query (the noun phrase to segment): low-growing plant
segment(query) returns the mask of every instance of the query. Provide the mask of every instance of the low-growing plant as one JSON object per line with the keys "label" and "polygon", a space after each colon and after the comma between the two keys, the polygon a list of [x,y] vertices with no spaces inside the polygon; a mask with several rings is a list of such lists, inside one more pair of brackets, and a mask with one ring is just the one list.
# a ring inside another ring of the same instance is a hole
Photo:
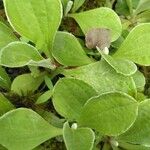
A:
{"label": "low-growing plant", "polygon": [[[85,8],[87,1],[83,0],[13,0],[3,0],[6,16],[9,24],[4,20],[0,22],[0,85],[1,89],[0,100],[0,149],[17,150],[41,150],[52,149],[51,138],[55,139],[60,144],[53,149],[82,150],[150,150],[150,101],[148,95],[145,94],[146,74],[147,68],[150,64],[150,25],[149,21],[150,7],[150,0],[129,0],[119,1],[108,0],[98,3],[101,7],[88,10]],[[14,76],[9,71],[10,69],[14,71],[18,69],[23,71]],[[140,67],[145,71],[143,76]]]}

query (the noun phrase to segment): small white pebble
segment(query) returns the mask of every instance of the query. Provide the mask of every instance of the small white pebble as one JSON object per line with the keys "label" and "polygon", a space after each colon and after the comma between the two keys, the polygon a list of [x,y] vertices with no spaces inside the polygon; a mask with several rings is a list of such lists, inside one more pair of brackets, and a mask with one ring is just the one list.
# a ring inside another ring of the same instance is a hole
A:
{"label": "small white pebble", "polygon": [[108,47],[105,47],[103,50],[104,54],[108,55],[109,54],[109,50]]}
{"label": "small white pebble", "polygon": [[118,141],[114,140],[111,140],[111,144],[116,147],[120,146],[119,145]]}
{"label": "small white pebble", "polygon": [[71,127],[72,129],[76,130],[78,126],[77,123],[73,123]]}

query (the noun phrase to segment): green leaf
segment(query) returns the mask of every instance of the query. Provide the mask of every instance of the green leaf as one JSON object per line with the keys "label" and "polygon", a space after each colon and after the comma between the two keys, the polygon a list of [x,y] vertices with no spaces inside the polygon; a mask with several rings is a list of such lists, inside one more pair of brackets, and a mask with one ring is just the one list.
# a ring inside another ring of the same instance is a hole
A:
{"label": "green leaf", "polygon": [[[128,16],[130,14],[128,5],[127,4],[126,0],[117,0],[117,2],[115,6],[115,11],[120,15]],[[136,0],[134,0],[134,1],[135,1]]]}
{"label": "green leaf", "polygon": [[68,2],[70,1],[68,0],[61,0],[61,1],[63,5],[64,9],[64,11],[66,7]]}
{"label": "green leaf", "polygon": [[[97,9],[95,9],[88,11],[74,14],[70,14],[69,17],[73,17],[78,23],[85,35],[90,29],[95,28],[107,28],[111,30],[111,33],[112,37],[111,41],[115,41],[120,36],[122,29],[121,22],[117,14],[111,9],[103,7]],[[91,18],[92,15],[92,20]]]}
{"label": "green leaf", "polygon": [[135,84],[132,78],[132,77],[125,76],[117,73],[116,72],[106,61],[102,60],[102,61],[90,64],[91,65],[88,65],[72,69],[67,69],[62,73],[66,76],[71,77],[69,76],[74,77],[83,81],[89,84],[90,85],[100,94],[107,92],[114,91],[121,91],[133,96],[136,92],[136,89]]}
{"label": "green leaf", "polygon": [[82,48],[79,42],[76,38],[76,37],[71,34],[70,34],[66,32],[57,32],[56,36],[52,53],[55,58],[60,64],[68,66],[79,66],[83,65],[90,64],[92,61],[86,54]]}
{"label": "green leaf", "polygon": [[140,2],[135,12],[135,14],[141,14],[139,13],[143,12],[147,10],[150,10],[150,1],[148,0],[140,0]]}
{"label": "green leaf", "polygon": [[136,145],[132,144],[123,142],[119,142],[119,146],[124,149],[131,150],[150,150],[150,147],[147,147],[142,145],[138,145],[134,144]]}
{"label": "green leaf", "polygon": [[82,110],[83,106],[89,98],[93,97],[93,96],[97,95],[97,94],[93,88],[87,84],[80,80],[72,78],[62,78],[64,79],[60,79],[55,86],[53,96],[53,103],[56,110],[60,115],[68,119],[73,120],[75,119],[76,120],[78,119]]}
{"label": "green leaf", "polygon": [[109,55],[104,54],[100,49],[99,52],[100,52],[102,56],[108,64],[116,70],[116,72],[122,74],[126,76],[130,76],[134,74],[137,70],[137,69],[136,65],[132,62],[128,60],[120,59],[115,59],[113,58]]}
{"label": "green leaf", "polygon": [[14,34],[12,30],[6,25],[2,22],[0,20],[0,50],[2,48],[11,42],[16,41],[18,40],[16,36]]}
{"label": "green leaf", "polygon": [[144,12],[139,14],[137,17],[137,21],[141,23],[143,23],[150,22],[150,16],[149,18],[150,14],[150,10],[146,10],[148,11],[144,11]]}
{"label": "green leaf", "polygon": [[4,0],[5,12],[6,10],[7,17],[10,23],[17,32],[21,35],[29,39],[34,43],[35,43],[38,49],[46,50],[46,54],[52,47],[53,43],[56,32],[60,24],[62,16],[62,6],[60,0],[37,0],[12,0]]}
{"label": "green leaf", "polygon": [[1,92],[0,95],[0,116],[1,116],[7,112],[13,109],[14,109],[14,107],[9,101],[6,97],[5,98]]}
{"label": "green leaf", "polygon": [[44,93],[39,97],[38,98],[36,102],[36,104],[41,104],[46,102],[51,98],[52,94],[52,90],[49,90]]}
{"label": "green leaf", "polygon": [[32,46],[28,44],[20,42],[13,42],[9,44],[0,51],[0,61],[1,65],[8,67],[21,67],[29,64],[31,60],[32,61],[38,61],[43,60],[43,58],[37,50],[38,49],[36,49]]}
{"label": "green leaf", "polygon": [[47,140],[58,135],[62,134],[62,130],[54,127],[44,120],[43,118],[33,111],[29,109],[24,108],[20,108],[9,112],[4,115],[0,118],[0,144],[1,144],[10,150],[30,150],[34,148]]}
{"label": "green leaf", "polygon": [[27,95],[31,92],[32,94],[35,90],[39,89],[38,88],[44,80],[43,76],[36,77],[36,78],[34,77],[30,74],[22,74],[24,75],[20,75],[15,78],[11,86],[11,90],[15,93],[19,95]]}
{"label": "green leaf", "polygon": [[143,145],[148,146],[150,147],[150,127],[149,129],[150,125],[150,100],[148,100],[150,99],[146,100],[140,103],[139,107],[138,116],[135,122],[131,128],[125,133],[121,135],[119,136],[121,137],[118,137],[119,140],[124,141],[135,144],[139,144]]}
{"label": "green leaf", "polygon": [[75,12],[77,10],[84,4],[85,0],[74,0],[72,11],[73,12]]}
{"label": "green leaf", "polygon": [[138,64],[145,65],[143,66],[148,66],[150,65],[150,61],[149,56],[150,58],[150,54],[148,50],[149,48],[150,50],[150,23],[144,23],[146,24],[141,24],[135,27],[129,34],[118,50],[114,55],[115,58],[119,58],[128,59]]}
{"label": "green leaf", "polygon": [[136,87],[138,91],[143,92],[144,90],[145,85],[146,83],[144,75],[139,71],[138,71],[132,76],[135,83]]}
{"label": "green leaf", "polygon": [[81,116],[79,120],[80,125],[85,126],[87,126],[98,131],[102,134],[111,136],[115,136],[120,134],[123,133],[129,129],[134,122],[136,118],[138,110],[138,104],[135,99],[124,93],[118,92],[111,92],[109,93],[105,93],[96,97],[91,98],[84,106],[82,111]]}
{"label": "green leaf", "polygon": [[54,87],[50,77],[49,76],[45,76],[44,78],[46,86],[51,90],[54,88],[52,87]]}
{"label": "green leaf", "polygon": [[11,82],[9,77],[4,68],[0,67],[0,87],[7,90],[10,90]]}
{"label": "green leaf", "polygon": [[68,123],[67,121],[64,125],[63,130],[63,135],[66,147],[67,147],[67,150],[92,150],[94,144],[95,136],[93,131],[89,128],[78,128],[76,129],[70,128]]}

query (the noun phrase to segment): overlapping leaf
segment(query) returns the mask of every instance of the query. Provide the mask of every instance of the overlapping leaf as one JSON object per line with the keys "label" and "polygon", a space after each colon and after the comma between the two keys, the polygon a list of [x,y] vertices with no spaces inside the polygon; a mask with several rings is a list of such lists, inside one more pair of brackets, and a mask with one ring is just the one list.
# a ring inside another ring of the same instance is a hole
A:
{"label": "overlapping leaf", "polygon": [[135,27],[129,34],[125,40],[122,44],[121,46],[115,54],[114,57],[117,58],[121,58],[128,59],[138,64],[144,65],[145,66],[149,66],[150,64],[150,58],[149,60],[150,54],[149,50],[150,48],[150,23],[144,23],[146,24],[141,24]]}
{"label": "overlapping leaf", "polygon": [[68,123],[66,122],[64,125],[63,131],[63,135],[64,139],[67,149],[68,150],[92,150],[94,144],[95,136],[93,131],[89,128],[78,128],[76,129],[70,128]]}
{"label": "overlapping leaf", "polygon": [[54,37],[59,26],[61,20],[62,14],[62,8],[60,0],[33,0],[8,0],[4,0],[5,12],[6,10],[7,17],[10,23],[15,30],[23,36],[35,43],[38,49],[44,49],[47,55],[48,54],[50,53],[48,51],[52,48]]}
{"label": "overlapping leaf", "polygon": [[134,122],[136,118],[138,110],[138,104],[135,99],[126,94],[117,92],[109,92],[111,93],[106,93],[101,95],[97,97],[91,98],[85,105],[81,114],[81,119],[80,117],[79,121],[82,126],[87,126],[91,128],[96,130],[105,135],[114,136],[118,135],[124,132],[129,129]]}
{"label": "overlapping leaf", "polygon": [[90,64],[85,66],[79,67],[75,69],[66,69],[63,75],[75,77],[76,78],[82,80],[90,85],[100,94],[107,92],[114,91],[121,91],[133,96],[136,94],[136,87],[133,78],[129,76],[129,77],[116,73],[116,72],[108,63],[103,60],[102,61]]}
{"label": "overlapping leaf", "polygon": [[51,138],[62,134],[62,130],[54,127],[44,120],[43,118],[33,111],[29,109],[24,108],[20,108],[20,109],[13,110],[0,117],[0,143],[8,149],[11,150],[30,150],[39,145],[45,141]]}
{"label": "overlapping leaf", "polygon": [[59,80],[55,86],[53,96],[53,103],[55,108],[59,114],[71,120],[76,120],[79,118],[82,111],[82,108],[84,104],[85,104],[88,99],[96,95],[97,95],[96,91],[90,86],[82,81],[77,79],[71,78],[64,78],[60,80]]}
{"label": "overlapping leaf", "polygon": [[76,38],[76,37],[71,34],[70,34],[66,32],[58,32],[56,35],[56,36],[52,53],[56,60],[61,64],[68,66],[79,66],[89,64],[93,61],[86,55],[86,54],[82,48],[79,42]]}

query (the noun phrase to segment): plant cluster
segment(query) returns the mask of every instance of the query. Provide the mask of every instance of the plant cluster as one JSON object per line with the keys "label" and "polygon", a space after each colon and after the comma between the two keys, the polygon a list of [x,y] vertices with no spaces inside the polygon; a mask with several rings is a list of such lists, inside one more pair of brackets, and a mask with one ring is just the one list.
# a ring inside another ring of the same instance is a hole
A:
{"label": "plant cluster", "polygon": [[150,101],[148,93],[149,86],[148,82],[148,66],[150,66],[150,0],[93,0],[93,6],[91,1],[81,0],[3,0],[7,22],[4,13],[0,23],[0,87],[1,91],[0,96],[0,150],[19,150],[53,150],[121,150],[150,150]]}

